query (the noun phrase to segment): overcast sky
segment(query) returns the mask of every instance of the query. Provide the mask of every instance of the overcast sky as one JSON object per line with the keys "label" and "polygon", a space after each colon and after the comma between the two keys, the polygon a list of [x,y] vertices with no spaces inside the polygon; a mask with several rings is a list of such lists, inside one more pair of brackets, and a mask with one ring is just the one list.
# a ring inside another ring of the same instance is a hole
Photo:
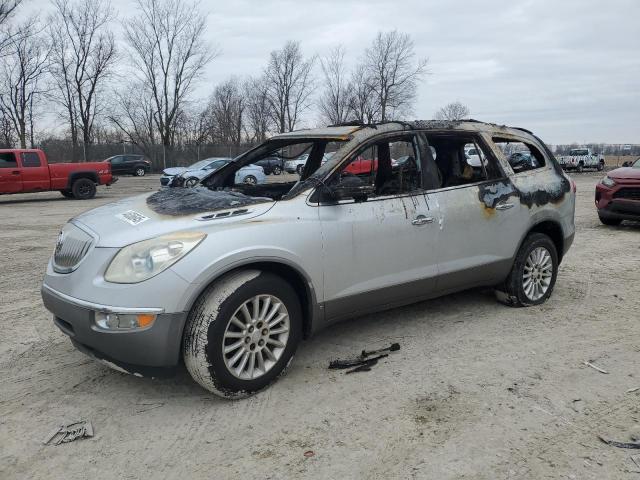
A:
{"label": "overcast sky", "polygon": [[[539,0],[511,1],[491,0],[456,2],[441,0],[366,1],[350,0],[295,1],[285,0],[210,0],[201,2],[203,11],[208,12],[208,40],[223,52],[208,67],[198,91],[198,96],[205,97],[216,83],[231,75],[259,74],[264,67],[270,51],[279,48],[288,40],[299,40],[305,55],[325,55],[334,45],[345,45],[349,65],[353,65],[378,31],[395,29],[412,35],[418,56],[428,58],[430,73],[420,85],[414,112],[414,118],[432,118],[435,111],[448,102],[458,100],[470,107],[472,118],[530,128],[549,143],[591,142],[640,143],[640,0]],[[133,1],[114,0],[113,4],[121,17],[133,14]],[[47,0],[26,0],[23,8],[41,7],[46,10]]]}

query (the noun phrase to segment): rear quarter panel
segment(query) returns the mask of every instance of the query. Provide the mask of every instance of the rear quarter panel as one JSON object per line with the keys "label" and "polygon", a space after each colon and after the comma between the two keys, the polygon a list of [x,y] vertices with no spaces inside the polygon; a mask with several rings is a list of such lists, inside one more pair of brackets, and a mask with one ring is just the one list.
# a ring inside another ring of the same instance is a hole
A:
{"label": "rear quarter panel", "polygon": [[53,190],[70,188],[69,179],[72,173],[81,172],[91,172],[96,174],[98,180],[98,184],[103,185],[112,181],[111,168],[109,162],[88,162],[86,163],[67,163],[49,164],[49,168],[51,179],[51,189]]}

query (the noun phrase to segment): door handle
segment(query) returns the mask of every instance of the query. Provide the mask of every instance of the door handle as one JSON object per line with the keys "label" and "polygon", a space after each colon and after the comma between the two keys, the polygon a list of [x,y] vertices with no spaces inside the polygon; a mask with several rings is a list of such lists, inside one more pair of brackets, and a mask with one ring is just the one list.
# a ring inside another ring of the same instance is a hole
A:
{"label": "door handle", "polygon": [[19,171],[12,171],[12,175],[20,175],[21,172]]}
{"label": "door handle", "polygon": [[412,224],[418,226],[433,223],[435,219],[432,217],[427,217],[423,215],[418,215],[413,221],[412,219]]}
{"label": "door handle", "polygon": [[506,210],[510,209],[514,207],[514,204],[512,203],[500,203],[495,207],[497,211],[498,210]]}

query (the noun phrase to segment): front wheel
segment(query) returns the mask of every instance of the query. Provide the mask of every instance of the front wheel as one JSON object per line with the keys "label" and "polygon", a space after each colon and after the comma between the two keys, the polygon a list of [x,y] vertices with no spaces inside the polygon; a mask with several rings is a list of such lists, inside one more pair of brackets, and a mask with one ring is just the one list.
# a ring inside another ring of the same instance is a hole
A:
{"label": "front wheel", "polygon": [[280,175],[282,172],[282,170],[280,166],[274,166],[273,169],[272,173],[275,175]]}
{"label": "front wheel", "polygon": [[600,162],[597,167],[598,172],[599,171],[603,171],[604,169],[604,163]]}
{"label": "front wheel", "polygon": [[303,171],[303,165],[298,165],[296,168],[296,172],[300,175],[302,175]]}
{"label": "front wheel", "polygon": [[526,237],[516,256],[511,272],[502,286],[496,289],[497,299],[510,306],[519,307],[543,304],[550,296],[554,287],[558,270],[558,257],[555,245],[548,236],[540,233],[533,233]]}
{"label": "front wheel", "polygon": [[144,176],[146,172],[144,168],[140,167],[137,167],[134,172],[134,176]]}
{"label": "front wheel", "polygon": [[583,164],[581,163],[577,166],[576,170],[578,173],[582,173],[583,171]]}
{"label": "front wheel", "polygon": [[194,177],[190,177],[185,181],[184,186],[187,188],[193,188],[198,184],[199,180],[198,178]]}
{"label": "front wheel", "polygon": [[602,224],[609,226],[616,226],[620,225],[622,221],[621,219],[604,217],[599,215],[599,219]]}
{"label": "front wheel", "polygon": [[243,182],[246,184],[252,185],[256,185],[257,183],[257,179],[255,176],[251,175],[247,175],[244,179]]}
{"label": "front wheel", "polygon": [[283,374],[293,357],[301,337],[302,314],[299,299],[291,286],[279,276],[256,270],[242,270],[228,275],[217,281],[202,294],[190,312],[185,329],[183,344],[183,355],[185,364],[193,379],[206,389],[220,396],[228,398],[239,398],[248,396],[266,387]]}

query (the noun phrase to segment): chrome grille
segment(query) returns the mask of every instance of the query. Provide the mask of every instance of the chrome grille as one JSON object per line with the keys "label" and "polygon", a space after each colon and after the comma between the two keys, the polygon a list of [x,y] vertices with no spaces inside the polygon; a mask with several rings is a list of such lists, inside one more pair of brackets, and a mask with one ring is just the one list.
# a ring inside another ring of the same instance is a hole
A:
{"label": "chrome grille", "polygon": [[85,232],[71,223],[67,223],[63,228],[60,233],[57,240],[53,258],[53,266],[55,271],[59,273],[69,273],[73,271],[88,252],[93,242],[93,238]]}

